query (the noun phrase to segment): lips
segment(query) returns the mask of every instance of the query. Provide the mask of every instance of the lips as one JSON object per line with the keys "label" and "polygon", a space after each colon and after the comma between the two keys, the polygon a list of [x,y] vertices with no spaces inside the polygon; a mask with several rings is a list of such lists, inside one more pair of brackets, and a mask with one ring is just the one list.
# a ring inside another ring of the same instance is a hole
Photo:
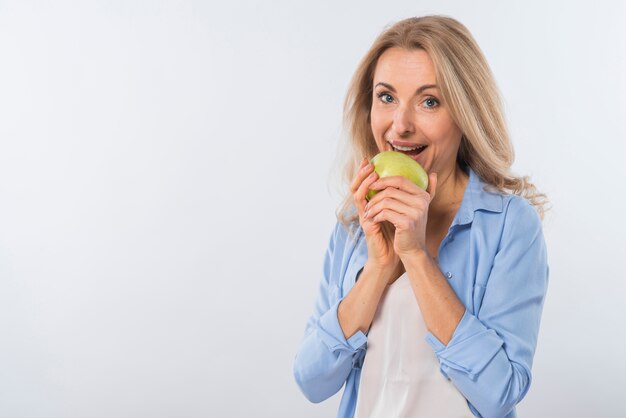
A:
{"label": "lips", "polygon": [[[391,150],[395,151],[400,152],[410,157],[416,161],[417,161],[418,156],[429,146],[425,144],[420,144],[401,141],[392,141],[394,142],[386,141],[390,144]],[[417,147],[419,148],[408,151],[395,148],[394,149],[394,145],[399,146],[405,148],[412,148]]]}
{"label": "lips", "polygon": [[390,144],[390,145],[404,147],[416,147],[426,145],[428,144],[414,143],[413,143],[405,141],[400,141],[396,140],[392,141],[387,140],[386,142]]}
{"label": "lips", "polygon": [[427,146],[426,144],[421,144],[405,142],[395,141],[391,142],[387,141],[391,146],[393,150],[401,152],[406,153],[418,154],[424,150]]}

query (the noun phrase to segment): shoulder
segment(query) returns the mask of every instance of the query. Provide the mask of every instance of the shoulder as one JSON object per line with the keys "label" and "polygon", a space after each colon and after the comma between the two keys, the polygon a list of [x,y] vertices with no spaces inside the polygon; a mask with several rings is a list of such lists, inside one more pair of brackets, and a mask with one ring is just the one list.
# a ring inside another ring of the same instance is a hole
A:
{"label": "shoulder", "polygon": [[512,223],[516,217],[522,217],[524,221],[530,222],[534,225],[541,226],[541,219],[535,207],[524,197],[513,193],[500,190],[493,185],[483,180],[471,167],[469,170],[469,181],[470,209],[485,215],[485,220],[489,223],[501,223],[505,222]]}
{"label": "shoulder", "polygon": [[345,276],[352,277],[356,275],[356,269],[361,261],[364,265],[367,254],[367,249],[365,245],[362,230],[358,222],[346,225],[338,220],[336,220],[330,239],[329,245],[326,252],[325,261],[326,280],[331,283],[340,291],[343,286]]}
{"label": "shoulder", "polygon": [[349,248],[355,247],[362,232],[362,228],[358,222],[354,222],[347,224],[342,223],[339,219],[336,219],[330,239],[330,243],[333,248],[338,251],[344,251]]}
{"label": "shoulder", "polygon": [[[357,209],[353,206],[350,206],[345,213],[336,215],[335,223],[333,231],[333,236],[338,242],[345,243],[352,241],[356,242],[358,238],[362,233],[362,229],[358,219]],[[340,218],[344,218],[343,223]]]}
{"label": "shoulder", "polygon": [[505,222],[512,224],[521,224],[527,227],[530,226],[541,227],[541,219],[535,207],[525,198],[519,195],[507,194],[503,196],[503,201]]}
{"label": "shoulder", "polygon": [[513,241],[529,243],[535,241],[543,235],[542,221],[535,207],[524,197],[517,195],[505,195],[503,203],[504,211],[503,209],[502,241]]}
{"label": "shoulder", "polygon": [[501,249],[509,244],[516,243],[531,242],[537,239],[542,233],[542,223],[539,214],[535,208],[526,198],[513,194],[486,190],[480,195],[482,206],[476,212],[472,228],[476,228],[482,232],[474,236],[480,240],[488,239],[494,250]]}

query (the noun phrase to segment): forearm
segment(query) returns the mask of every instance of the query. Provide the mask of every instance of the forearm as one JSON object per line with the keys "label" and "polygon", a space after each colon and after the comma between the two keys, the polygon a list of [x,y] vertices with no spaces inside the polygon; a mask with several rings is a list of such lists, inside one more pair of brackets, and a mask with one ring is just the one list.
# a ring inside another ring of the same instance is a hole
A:
{"label": "forearm", "polygon": [[340,326],[346,339],[350,338],[354,334],[359,330],[366,333],[372,322],[380,300],[388,282],[388,277],[389,272],[366,263],[366,264],[357,281],[350,291],[339,305],[337,313]]}
{"label": "forearm", "polygon": [[[356,357],[361,355],[366,337],[358,335],[344,343],[334,339],[341,337],[335,335],[334,329],[326,329],[323,324],[308,334],[302,341],[294,362],[293,370],[295,379],[305,396],[312,402],[320,402],[335,394],[345,383],[352,369]],[[327,321],[328,317],[321,320]],[[328,312],[331,317],[332,312]]]}
{"label": "forearm", "polygon": [[402,260],[408,275],[426,326],[428,330],[444,344],[447,345],[465,312],[465,307],[439,269],[437,265],[426,252],[419,252]]}
{"label": "forearm", "polygon": [[508,351],[504,348],[505,343],[501,336],[492,329],[488,328],[467,309],[451,340],[446,347],[433,336],[428,336],[427,341],[436,353],[441,365],[441,370],[454,384],[475,409],[484,417],[505,417],[525,395],[528,390],[531,379],[530,364],[532,360],[532,342],[522,340],[509,344]]}

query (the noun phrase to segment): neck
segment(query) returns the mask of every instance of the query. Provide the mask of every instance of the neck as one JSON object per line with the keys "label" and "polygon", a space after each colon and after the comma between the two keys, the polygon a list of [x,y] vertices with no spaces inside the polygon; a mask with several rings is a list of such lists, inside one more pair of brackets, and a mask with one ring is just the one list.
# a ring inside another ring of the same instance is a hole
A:
{"label": "neck", "polygon": [[431,202],[429,208],[429,214],[436,215],[446,213],[456,208],[460,205],[468,179],[468,177],[456,163],[454,166],[439,173],[435,198]]}

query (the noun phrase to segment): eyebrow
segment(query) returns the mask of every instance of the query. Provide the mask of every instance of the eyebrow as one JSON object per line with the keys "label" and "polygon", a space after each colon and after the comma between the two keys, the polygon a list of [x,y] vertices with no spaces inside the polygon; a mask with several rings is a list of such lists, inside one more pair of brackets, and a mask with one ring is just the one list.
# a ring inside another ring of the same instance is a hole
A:
{"label": "eyebrow", "polygon": [[[420,87],[416,90],[415,95],[417,95],[428,89],[433,88],[437,88],[439,87],[435,84],[428,84]],[[394,87],[389,84],[382,82],[380,82],[375,85],[376,88],[380,85],[390,90],[394,93],[396,93],[396,91]]]}

